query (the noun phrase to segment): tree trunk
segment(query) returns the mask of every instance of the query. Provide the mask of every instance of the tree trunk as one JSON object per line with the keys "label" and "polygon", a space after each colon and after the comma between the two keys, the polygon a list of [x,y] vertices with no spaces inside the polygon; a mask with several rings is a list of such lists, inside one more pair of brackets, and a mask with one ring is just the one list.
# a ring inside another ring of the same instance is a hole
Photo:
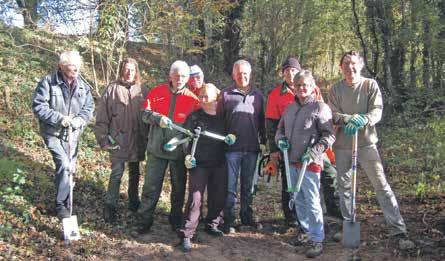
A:
{"label": "tree trunk", "polygon": [[30,28],[34,29],[37,28],[37,22],[39,18],[38,11],[37,13],[37,8],[40,2],[41,1],[33,0],[16,0],[16,2],[18,6],[21,10],[24,20],[24,25],[26,28]]}
{"label": "tree trunk", "polygon": [[242,42],[241,35],[241,27],[239,26],[239,22],[242,16],[244,5],[246,1],[242,0],[237,1],[233,0],[230,2],[237,2],[237,6],[231,10],[226,19],[226,25],[224,35],[224,43],[223,43],[225,71],[230,75],[232,71],[232,66],[235,61],[239,58],[239,53],[242,47],[241,40]]}

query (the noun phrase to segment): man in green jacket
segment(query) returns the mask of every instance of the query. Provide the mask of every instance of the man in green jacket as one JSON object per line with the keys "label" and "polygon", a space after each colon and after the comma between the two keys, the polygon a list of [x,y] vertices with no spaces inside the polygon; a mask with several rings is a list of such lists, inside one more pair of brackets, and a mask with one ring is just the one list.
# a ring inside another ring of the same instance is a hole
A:
{"label": "man in green jacket", "polygon": [[376,81],[361,76],[361,71],[364,65],[363,60],[359,53],[355,51],[351,51],[344,54],[341,59],[340,65],[344,80],[337,83],[331,88],[329,95],[329,105],[332,111],[334,123],[338,126],[336,137],[336,141],[333,146],[336,157],[336,163],[338,174],[338,184],[341,212],[345,220],[350,220],[350,198],[351,176],[352,136],[358,132],[358,162],[364,170],[374,188],[380,206],[387,222],[391,227],[391,235],[398,239],[400,250],[409,249],[415,247],[413,242],[408,239],[406,226],[400,212],[396,198],[385,176],[383,167],[376,144],[378,139],[375,125],[381,120],[383,108],[383,102],[380,90]]}
{"label": "man in green jacket", "polygon": [[141,205],[138,211],[140,221],[138,232],[141,234],[148,233],[153,223],[153,215],[160,195],[165,174],[168,166],[170,171],[171,191],[171,209],[169,217],[169,222],[174,230],[181,227],[183,219],[183,208],[185,192],[186,176],[186,169],[184,163],[184,153],[180,145],[172,151],[164,150],[163,145],[181,133],[171,128],[171,122],[180,125],[184,124],[187,116],[199,107],[199,100],[186,86],[189,76],[189,66],[183,61],[175,61],[171,66],[169,76],[169,82],[158,85],[149,92],[142,105],[143,113],[143,121],[150,124],[150,128],[147,147],[147,169],[141,199]]}

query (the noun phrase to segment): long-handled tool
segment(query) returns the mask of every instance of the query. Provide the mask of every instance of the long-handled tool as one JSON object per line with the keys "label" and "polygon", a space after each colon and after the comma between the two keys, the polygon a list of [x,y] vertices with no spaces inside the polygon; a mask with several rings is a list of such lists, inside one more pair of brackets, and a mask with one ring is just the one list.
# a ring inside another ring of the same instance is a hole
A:
{"label": "long-handled tool", "polygon": [[67,151],[69,162],[69,169],[68,173],[69,177],[69,195],[68,206],[70,214],[70,217],[62,219],[64,239],[66,243],[70,243],[71,241],[80,240],[80,234],[77,220],[77,216],[72,215],[73,203],[73,189],[75,184],[73,179],[74,173],[74,169],[72,165],[72,150],[71,146],[72,138],[72,129],[70,125],[67,130]]}
{"label": "long-handled tool", "polygon": [[[299,173],[299,174],[295,188],[292,189],[292,192],[298,193],[300,190],[303,178],[305,174],[307,167],[310,162],[306,160],[306,161],[303,162],[302,167]],[[315,142],[315,135],[312,135],[309,142],[308,146],[306,150],[311,149]]]}
{"label": "long-handled tool", "polygon": [[[223,136],[215,133],[203,130],[203,131],[200,132],[200,135],[202,135],[215,139],[223,141],[229,145],[232,145],[236,140],[236,136],[233,134],[228,134],[227,136]],[[188,136],[193,137],[197,134],[176,124],[172,123],[168,126]],[[172,140],[168,141],[171,142],[171,141]]]}
{"label": "long-handled tool", "polygon": [[358,248],[360,244],[360,222],[356,222],[356,210],[355,206],[356,204],[355,200],[356,192],[356,186],[357,164],[357,153],[358,139],[358,135],[356,132],[353,137],[352,148],[352,167],[351,172],[352,170],[351,179],[351,207],[350,220],[343,221],[343,235],[342,242],[344,247],[349,248]]}
{"label": "long-handled tool", "polygon": [[181,134],[173,138],[169,141],[163,145],[164,150],[168,151],[172,151],[176,149],[179,145],[189,142],[192,138],[193,137],[188,136],[185,138],[180,139],[183,135]]}

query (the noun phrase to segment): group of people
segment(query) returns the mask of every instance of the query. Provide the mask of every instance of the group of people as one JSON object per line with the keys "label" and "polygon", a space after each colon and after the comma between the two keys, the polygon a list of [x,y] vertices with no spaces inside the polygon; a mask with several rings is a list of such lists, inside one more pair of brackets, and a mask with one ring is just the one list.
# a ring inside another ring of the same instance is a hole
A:
{"label": "group of people", "polygon": [[[207,215],[205,219],[205,231],[215,237],[235,232],[237,189],[240,180],[240,224],[257,228],[258,224],[252,209],[253,193],[252,187],[258,157],[265,152],[267,141],[271,160],[282,166],[283,152],[288,154],[290,174],[297,178],[304,162],[309,163],[303,178],[301,189],[296,195],[289,193],[283,166],[282,172],[282,207],[287,225],[299,228],[295,243],[308,247],[306,255],[314,258],[323,252],[324,231],[323,212],[320,201],[320,183],[326,200],[327,214],[350,220],[351,154],[351,136],[358,134],[358,160],[373,186],[387,222],[391,228],[391,235],[397,238],[401,248],[413,248],[414,244],[408,239],[406,227],[400,213],[398,203],[386,179],[376,144],[378,140],[375,126],[382,117],[382,97],[376,81],[361,76],[363,61],[359,53],[352,51],[342,55],[340,66],[344,79],[330,88],[328,103],[324,103],[319,89],[311,72],[302,68],[296,58],[288,58],[282,65],[283,82],[271,91],[266,99],[261,91],[251,83],[251,64],[244,59],[234,62],[232,73],[233,84],[221,91],[212,83],[205,83],[203,70],[197,65],[190,66],[184,61],[175,61],[170,68],[168,81],[149,90],[142,86],[137,60],[130,58],[124,59],[119,66],[119,78],[105,89],[99,101],[94,132],[98,143],[102,149],[109,151],[111,163],[111,173],[105,198],[103,214],[107,223],[117,222],[119,191],[124,169],[128,164],[129,180],[128,193],[130,210],[137,213],[139,234],[149,233],[154,220],[154,214],[162,189],[165,173],[169,169],[171,186],[169,224],[181,239],[183,251],[191,251],[191,240],[199,225],[204,193],[207,188]],[[82,59],[78,51],[67,51],[60,54],[58,70],[39,81],[34,94],[32,108],[39,122],[42,137],[55,162],[56,211],[59,218],[69,217],[69,176],[75,169],[79,137],[93,116],[94,103],[90,88],[80,76]],[[192,149],[192,142],[166,150],[165,144],[174,139],[185,139],[175,126],[179,126],[192,131],[196,128],[221,135],[233,134],[236,139],[221,140],[202,135]],[[142,192],[139,199],[140,162],[146,157],[147,165]],[[183,210],[187,177],[188,181],[188,199],[185,216]]]}

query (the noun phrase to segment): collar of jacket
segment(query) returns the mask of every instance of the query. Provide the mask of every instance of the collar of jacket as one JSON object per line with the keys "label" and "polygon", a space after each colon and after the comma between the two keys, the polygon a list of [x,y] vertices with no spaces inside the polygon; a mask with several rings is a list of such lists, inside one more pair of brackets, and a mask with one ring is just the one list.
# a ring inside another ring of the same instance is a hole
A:
{"label": "collar of jacket", "polygon": [[186,83],[181,89],[177,89],[175,92],[173,89],[172,83],[169,81],[168,83],[168,87],[171,93],[174,95],[182,94],[183,92],[186,88]]}
{"label": "collar of jacket", "polygon": [[141,86],[137,84],[134,84],[129,86],[123,85],[121,81],[119,81],[115,83],[117,88],[117,96],[120,102],[121,101],[123,104],[128,105],[130,102],[130,100],[137,96],[141,93]]}
{"label": "collar of jacket", "polygon": [[289,87],[288,83],[285,80],[282,84],[281,90],[280,93],[281,96],[284,95],[289,92],[295,96],[293,92]]}
{"label": "collar of jacket", "polygon": [[295,97],[295,102],[301,106],[301,107],[305,105],[310,103],[317,102],[315,95],[316,94],[312,94],[311,96],[306,97],[303,103],[301,103],[296,94]]}
{"label": "collar of jacket", "polygon": [[251,94],[256,91],[256,88],[252,86],[250,86],[250,88],[248,92],[246,92],[246,93],[238,89],[236,85],[234,83],[230,88],[230,92],[231,92],[238,95],[246,96],[250,94]]}
{"label": "collar of jacket", "polygon": [[[68,85],[63,78],[63,73],[60,69],[52,76],[54,76],[52,80],[55,84],[60,85],[62,85],[63,84],[67,89]],[[84,88],[83,84],[80,84],[80,76],[79,76],[75,79],[74,86],[72,87],[76,87],[74,89],[80,88],[82,89]]]}

